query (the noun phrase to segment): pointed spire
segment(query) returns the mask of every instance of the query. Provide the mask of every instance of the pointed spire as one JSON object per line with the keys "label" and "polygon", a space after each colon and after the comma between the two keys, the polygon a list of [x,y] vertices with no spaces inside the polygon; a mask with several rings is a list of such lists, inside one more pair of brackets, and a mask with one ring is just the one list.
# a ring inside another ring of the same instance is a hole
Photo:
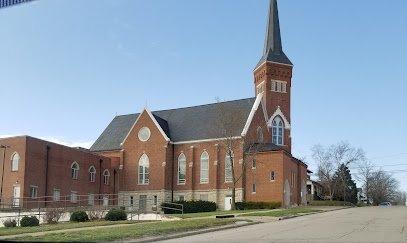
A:
{"label": "pointed spire", "polygon": [[275,62],[279,63],[292,65],[291,61],[288,58],[283,51],[282,46],[280,27],[279,19],[278,10],[277,0],[270,0],[268,19],[266,31],[266,36],[264,48],[263,55],[256,68],[263,64],[264,62],[269,61]]}

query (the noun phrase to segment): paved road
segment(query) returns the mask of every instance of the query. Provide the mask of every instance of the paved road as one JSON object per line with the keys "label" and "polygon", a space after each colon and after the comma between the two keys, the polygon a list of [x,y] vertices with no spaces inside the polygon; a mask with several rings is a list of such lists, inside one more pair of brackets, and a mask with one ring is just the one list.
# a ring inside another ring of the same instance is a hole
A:
{"label": "paved road", "polygon": [[407,207],[394,207],[386,208],[372,207],[370,208],[355,208],[312,215],[281,221],[266,223],[228,230],[209,233],[171,240],[165,242],[233,242],[334,242],[407,242]]}

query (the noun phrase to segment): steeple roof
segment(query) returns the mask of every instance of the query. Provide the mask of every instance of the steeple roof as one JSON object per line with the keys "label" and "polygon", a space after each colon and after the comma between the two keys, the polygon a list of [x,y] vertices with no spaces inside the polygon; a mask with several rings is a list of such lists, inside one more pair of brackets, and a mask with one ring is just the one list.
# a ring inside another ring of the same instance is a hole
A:
{"label": "steeple roof", "polygon": [[264,48],[263,55],[256,67],[256,68],[263,64],[264,62],[268,61],[280,63],[284,64],[293,65],[289,59],[285,54],[282,47],[280,27],[279,20],[277,0],[270,0],[270,4],[266,32],[266,36]]}

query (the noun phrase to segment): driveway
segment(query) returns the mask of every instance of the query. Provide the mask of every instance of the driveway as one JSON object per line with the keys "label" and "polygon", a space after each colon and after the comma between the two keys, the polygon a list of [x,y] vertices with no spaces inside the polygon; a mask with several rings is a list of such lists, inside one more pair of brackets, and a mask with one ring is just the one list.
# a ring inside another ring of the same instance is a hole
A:
{"label": "driveway", "polygon": [[233,229],[191,236],[179,239],[169,240],[165,242],[244,242],[351,242],[407,242],[407,207],[393,207],[387,208],[373,207],[365,208],[354,208],[317,214],[286,220],[266,223]]}

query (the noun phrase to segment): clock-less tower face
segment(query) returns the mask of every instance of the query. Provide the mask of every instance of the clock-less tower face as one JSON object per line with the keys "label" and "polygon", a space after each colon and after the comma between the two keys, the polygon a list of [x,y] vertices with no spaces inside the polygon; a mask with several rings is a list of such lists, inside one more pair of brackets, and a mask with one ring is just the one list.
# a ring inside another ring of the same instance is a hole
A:
{"label": "clock-less tower face", "polygon": [[138,133],[138,137],[140,141],[145,142],[149,140],[151,135],[151,132],[149,128],[148,127],[144,127],[140,129]]}

